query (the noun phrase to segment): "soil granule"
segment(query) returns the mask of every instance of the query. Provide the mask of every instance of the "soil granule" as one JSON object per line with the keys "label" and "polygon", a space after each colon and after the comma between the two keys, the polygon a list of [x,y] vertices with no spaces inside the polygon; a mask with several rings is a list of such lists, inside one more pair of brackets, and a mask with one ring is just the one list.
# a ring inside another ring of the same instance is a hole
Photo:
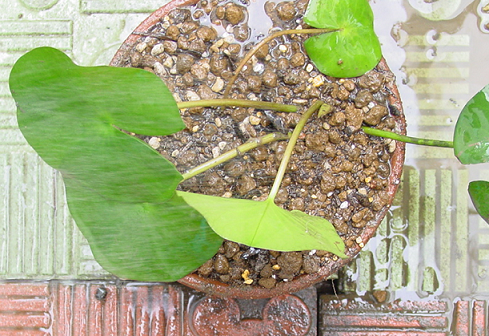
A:
{"label": "soil granule", "polygon": [[[241,72],[231,91],[230,98],[271,101],[301,106],[298,113],[280,113],[249,108],[193,108],[181,111],[187,129],[168,137],[143,137],[149,144],[176,165],[179,171],[184,172],[254,138],[273,132],[291,132],[302,114],[317,98],[333,106],[331,113],[320,117],[314,115],[305,126],[289,164],[276,203],[285,209],[306,211],[309,215],[321,216],[331,221],[348,248],[358,244],[357,238],[376,214],[386,206],[388,199],[386,191],[390,169],[389,161],[396,142],[367,136],[360,129],[364,124],[391,131],[395,125],[387,99],[389,93],[384,84],[395,81],[391,73],[375,69],[358,78],[338,79],[327,77],[318,71],[304,52],[302,43],[309,36],[298,34],[279,37],[259,50]],[[263,37],[263,24],[268,25],[265,31],[309,27],[301,20],[307,1],[266,2],[257,22],[252,22],[247,6],[257,7],[256,2],[210,1],[203,0],[194,6],[173,11],[141,36],[125,66],[138,67],[153,72],[163,79],[178,101],[222,98],[226,85],[244,54]],[[323,251],[279,252],[259,249],[225,241],[215,256],[195,271],[200,275],[238,286],[260,286],[272,289],[280,281],[292,281],[297,275],[316,273],[322,265],[338,259],[333,254]],[[181,184],[181,190],[218,196],[262,200],[268,195],[287,142],[278,141],[257,148]]]}

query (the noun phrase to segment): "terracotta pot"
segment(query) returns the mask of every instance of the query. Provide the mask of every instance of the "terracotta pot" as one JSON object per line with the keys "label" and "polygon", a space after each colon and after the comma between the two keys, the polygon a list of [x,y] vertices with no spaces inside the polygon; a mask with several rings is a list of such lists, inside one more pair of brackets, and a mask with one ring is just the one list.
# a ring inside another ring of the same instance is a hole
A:
{"label": "terracotta pot", "polygon": [[[196,274],[191,274],[177,281],[196,290],[212,295],[224,297],[253,299],[266,298],[299,291],[326,279],[352,260],[361,250],[360,245],[356,245],[348,251],[349,259],[339,259],[335,262],[331,262],[321,267],[320,271],[314,274],[301,275],[290,282],[281,282],[271,289],[256,286],[236,287],[217,281],[202,277]],[[198,0],[174,0],[153,13],[137,27],[133,33],[128,37],[112,59],[110,66],[125,66],[131,52],[141,36],[141,32],[146,32],[157,23],[172,10],[178,7],[192,5],[198,2]],[[365,245],[374,234],[391,205],[400,182],[404,161],[405,145],[398,142],[391,159],[391,168],[388,187],[386,191],[389,196],[388,206],[377,212],[375,217],[364,229],[360,237]],[[407,131],[400,97],[396,85],[387,84],[388,89],[393,93],[389,98],[389,104],[399,111],[394,117],[397,131],[403,134]],[[390,71],[384,59],[377,65],[381,71]]]}

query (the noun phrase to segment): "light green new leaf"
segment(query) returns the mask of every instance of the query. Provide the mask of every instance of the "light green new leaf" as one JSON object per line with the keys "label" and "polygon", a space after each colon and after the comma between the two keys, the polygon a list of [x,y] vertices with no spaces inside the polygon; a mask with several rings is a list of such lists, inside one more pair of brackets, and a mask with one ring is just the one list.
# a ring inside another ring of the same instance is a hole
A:
{"label": "light green new leaf", "polygon": [[126,133],[126,131],[149,135],[167,135],[182,129],[184,125],[172,95],[161,80],[153,74],[140,69],[103,67],[81,67],[76,65],[60,50],[44,47],[35,49],[21,57],[15,64],[9,78],[10,89],[18,107],[17,117],[20,129],[29,143],[45,162],[61,172],[65,183],[69,208],[77,224],[88,240],[96,258],[103,267],[120,277],[143,281],[174,281],[189,273],[214,255],[222,241],[209,227],[202,216],[175,195],[176,186],[183,178],[170,162],[142,141]]}
{"label": "light green new leaf", "polygon": [[485,181],[474,181],[469,183],[469,187],[468,190],[473,203],[477,211],[482,218],[489,224],[489,182]]}
{"label": "light green new leaf", "polygon": [[373,13],[367,0],[310,0],[304,19],[306,23],[316,28],[327,28],[337,30],[330,33],[326,33],[311,37],[305,41],[304,45],[309,56],[318,69],[324,74],[335,77],[354,77],[362,75],[376,66],[380,60],[382,55],[380,44],[373,28]]}
{"label": "light green new leaf", "polygon": [[217,197],[184,192],[177,192],[186,202],[203,214],[214,231],[226,239],[247,245],[260,248],[279,251],[295,251],[315,249],[328,251],[346,259],[344,252],[345,246],[332,224],[325,219],[320,217],[308,215],[300,211],[287,211],[274,204],[273,200],[257,201]]}
{"label": "light green new leaf", "polygon": [[464,107],[460,114],[455,127],[454,138],[454,152],[462,164],[471,164],[489,162],[489,85],[487,85],[472,98]]}

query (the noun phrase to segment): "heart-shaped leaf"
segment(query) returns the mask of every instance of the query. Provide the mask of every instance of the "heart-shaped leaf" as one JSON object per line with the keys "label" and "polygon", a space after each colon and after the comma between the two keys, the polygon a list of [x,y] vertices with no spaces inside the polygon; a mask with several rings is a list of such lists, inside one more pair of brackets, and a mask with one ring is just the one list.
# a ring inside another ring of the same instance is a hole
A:
{"label": "heart-shaped leaf", "polygon": [[300,211],[287,211],[274,204],[273,200],[257,201],[209,196],[184,192],[177,192],[186,202],[203,214],[214,231],[226,239],[254,247],[280,251],[296,251],[314,249],[329,251],[343,258],[347,257],[344,253],[345,246],[332,224],[325,219],[320,217],[308,215]]}
{"label": "heart-shaped leaf", "polygon": [[382,55],[380,44],[373,28],[373,13],[367,0],[310,0],[304,19],[306,23],[317,28],[327,28],[337,30],[330,33],[326,33],[311,37],[305,41],[304,45],[308,55],[319,70],[326,75],[342,78],[359,76],[374,68],[380,60]]}
{"label": "heart-shaped leaf", "polygon": [[462,164],[471,164],[489,162],[489,85],[487,85],[472,98],[464,107],[460,114],[455,127],[454,138],[454,152]]}
{"label": "heart-shaped leaf", "polygon": [[489,224],[489,182],[485,181],[474,181],[469,183],[469,188],[468,188],[470,196],[475,207],[480,216]]}
{"label": "heart-shaped leaf", "polygon": [[183,178],[171,163],[142,141],[126,133],[126,131],[149,135],[166,135],[181,130],[184,126],[177,106],[171,93],[157,76],[140,68],[82,67],[76,65],[63,53],[55,49],[44,47],[35,49],[21,57],[13,67],[9,81],[10,89],[18,107],[18,121],[20,129],[29,143],[44,160],[63,175],[69,207],[77,224],[89,241],[95,256],[104,268],[119,276],[144,281],[174,281],[187,274],[214,255],[222,241],[207,225],[203,217],[175,195],[176,186]]}

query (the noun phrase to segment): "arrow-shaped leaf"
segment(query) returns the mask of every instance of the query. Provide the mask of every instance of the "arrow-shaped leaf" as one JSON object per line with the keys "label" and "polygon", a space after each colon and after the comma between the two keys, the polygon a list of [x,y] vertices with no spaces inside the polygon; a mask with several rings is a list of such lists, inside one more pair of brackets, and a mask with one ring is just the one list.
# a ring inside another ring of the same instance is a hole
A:
{"label": "arrow-shaped leaf", "polygon": [[[176,132],[184,128],[177,105],[170,92],[157,76],[141,69],[106,67],[81,67],[74,64],[69,57],[54,48],[43,47],[35,49],[24,55],[15,63],[10,75],[10,89],[18,107],[17,115],[19,127],[28,142],[47,163],[62,173],[64,178],[74,178],[89,188],[93,188],[107,199],[129,202],[151,202],[164,201],[173,195],[175,188],[183,178],[170,162],[140,140],[121,131],[122,130],[148,135],[164,135]],[[128,186],[133,190],[129,193]]]}
{"label": "arrow-shaped leaf", "polygon": [[224,238],[244,244],[260,248],[282,251],[296,251],[312,249],[325,250],[333,253],[346,259],[344,252],[345,246],[332,224],[325,219],[320,217],[308,215],[300,211],[287,211],[274,204],[273,200],[257,201],[217,197],[184,192],[177,192],[186,202],[203,214],[214,231]]}
{"label": "arrow-shaped leaf", "polygon": [[213,257],[224,240],[213,232],[203,216],[187,204],[181,197],[175,196],[163,203],[129,203],[106,200],[95,193],[91,194],[81,186],[76,186],[74,180],[68,179],[66,183],[69,209],[78,226],[90,244],[91,249],[96,259],[104,269],[121,278],[141,281],[162,282],[169,282],[178,280],[191,272]]}
{"label": "arrow-shaped leaf", "polygon": [[189,273],[214,255],[222,241],[207,225],[204,218],[175,194],[176,187],[183,178],[171,163],[142,141],[123,131],[149,135],[168,135],[184,128],[179,111],[171,93],[157,76],[141,69],[104,67],[82,67],[75,65],[62,51],[45,47],[35,49],[21,57],[14,66],[9,79],[10,89],[18,107],[18,121],[20,129],[29,143],[48,164],[62,173],[65,182],[68,205],[75,221],[89,242],[96,259],[106,269],[121,277],[144,281],[174,281]]}

